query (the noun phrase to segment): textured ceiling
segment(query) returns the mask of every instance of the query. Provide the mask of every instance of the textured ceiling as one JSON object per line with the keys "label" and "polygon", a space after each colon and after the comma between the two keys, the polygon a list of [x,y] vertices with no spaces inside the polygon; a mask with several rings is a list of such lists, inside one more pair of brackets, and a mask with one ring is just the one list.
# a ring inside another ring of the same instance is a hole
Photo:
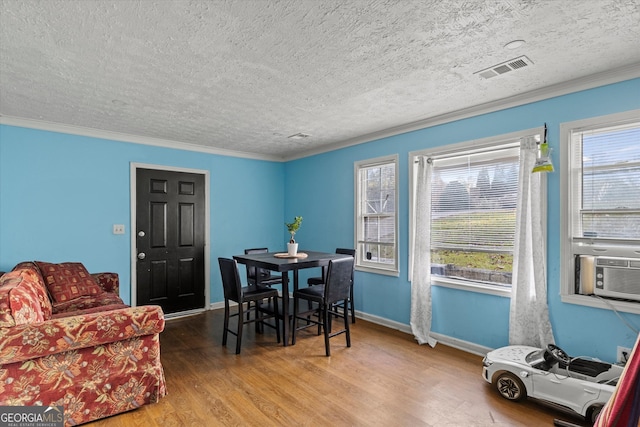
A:
{"label": "textured ceiling", "polygon": [[[318,0],[152,1],[64,1],[0,0],[0,115],[99,130],[286,159],[332,147],[389,129],[619,68],[640,69],[640,0],[458,0],[336,1]],[[533,65],[490,79],[481,79],[475,72],[525,54]],[[505,43],[521,38],[527,42],[516,50],[505,49]],[[301,140],[288,138],[297,132],[311,135]]]}

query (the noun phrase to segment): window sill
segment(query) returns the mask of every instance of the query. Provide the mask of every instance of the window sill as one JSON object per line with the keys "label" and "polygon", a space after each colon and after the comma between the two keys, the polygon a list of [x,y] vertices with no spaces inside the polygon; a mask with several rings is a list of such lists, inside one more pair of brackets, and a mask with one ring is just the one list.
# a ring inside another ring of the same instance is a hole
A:
{"label": "window sill", "polygon": [[371,273],[385,275],[390,276],[399,277],[399,271],[395,270],[390,270],[386,269],[376,268],[361,266],[356,265],[355,268],[356,271],[359,271]]}
{"label": "window sill", "polygon": [[570,294],[561,294],[561,302],[567,303],[592,307],[610,310],[614,309],[618,311],[636,314],[640,314],[640,303],[623,301],[608,299],[603,299],[593,296]]}
{"label": "window sill", "polygon": [[509,298],[511,295],[511,289],[506,287],[467,282],[463,281],[439,278],[432,276],[432,284],[436,286],[444,287],[461,290],[486,294]]}

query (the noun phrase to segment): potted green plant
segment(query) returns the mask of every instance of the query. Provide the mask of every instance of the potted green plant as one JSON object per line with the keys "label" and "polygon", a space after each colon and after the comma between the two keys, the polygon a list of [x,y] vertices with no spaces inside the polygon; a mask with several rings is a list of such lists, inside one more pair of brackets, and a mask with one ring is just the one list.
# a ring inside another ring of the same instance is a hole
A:
{"label": "potted green plant", "polygon": [[300,227],[303,219],[304,218],[300,216],[295,216],[293,222],[289,223],[284,222],[287,229],[291,236],[290,240],[287,246],[288,250],[288,255],[293,256],[297,254],[298,247],[298,243],[296,243],[294,236]]}

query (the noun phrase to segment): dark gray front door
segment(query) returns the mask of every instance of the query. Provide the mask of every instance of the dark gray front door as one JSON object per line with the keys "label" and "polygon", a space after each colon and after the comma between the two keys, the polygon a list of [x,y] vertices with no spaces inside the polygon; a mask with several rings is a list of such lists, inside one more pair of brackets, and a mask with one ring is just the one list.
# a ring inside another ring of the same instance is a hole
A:
{"label": "dark gray front door", "polygon": [[159,304],[167,314],[201,308],[205,307],[204,255],[205,235],[205,175],[181,172],[138,168],[136,174],[137,205],[136,209],[137,279],[137,305]]}

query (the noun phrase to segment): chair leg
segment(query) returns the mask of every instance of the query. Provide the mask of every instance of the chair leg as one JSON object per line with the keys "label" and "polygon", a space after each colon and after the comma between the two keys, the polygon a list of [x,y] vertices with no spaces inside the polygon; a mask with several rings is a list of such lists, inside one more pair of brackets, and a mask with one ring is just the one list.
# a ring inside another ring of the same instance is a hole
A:
{"label": "chair leg", "polygon": [[[307,311],[311,311],[313,306],[312,304],[313,304],[311,300],[307,300]],[[311,324],[310,319],[311,319],[311,315],[308,315],[307,318],[307,325],[309,325]],[[318,325],[318,335],[320,335],[321,334],[320,325]],[[320,321],[319,317],[318,320]]]}
{"label": "chair leg", "polygon": [[238,318],[237,338],[236,347],[236,354],[240,354],[241,348],[242,337],[243,327],[244,322],[243,321],[243,315],[244,303],[239,303],[238,306],[239,313]]}
{"label": "chair leg", "polygon": [[[348,301],[351,311],[351,316],[352,324],[356,322],[355,312],[354,301],[354,297],[353,282],[350,287],[350,294],[349,303]],[[346,303],[345,306],[346,308]]]}
{"label": "chair leg", "polygon": [[327,304],[323,304],[322,311],[323,321],[324,335],[326,355],[327,357],[330,356],[330,347],[329,332],[330,334],[329,324],[330,318],[329,307]]}
{"label": "chair leg", "polygon": [[347,308],[348,301],[345,301],[345,309],[343,313],[344,319],[344,325],[346,332],[346,341],[347,347],[351,347],[350,333],[349,318]]}
{"label": "chair leg", "polygon": [[225,300],[225,304],[224,323],[223,335],[222,344],[224,346],[226,346],[228,333],[229,322],[229,318],[230,314],[229,311],[230,309],[228,300]]}
{"label": "chair leg", "polygon": [[248,302],[247,317],[247,321],[251,320],[251,316],[252,310],[256,321],[254,323],[255,332],[260,334],[264,333],[264,323],[257,320],[260,316],[259,312],[262,301],[253,301],[253,310],[251,301]]}
{"label": "chair leg", "polygon": [[[292,330],[292,344],[293,346],[296,342],[297,323],[298,305],[298,301],[299,299],[294,297],[293,300],[293,309]],[[289,320],[283,318],[283,322],[289,321]]]}
{"label": "chair leg", "polygon": [[279,315],[278,302],[277,297],[273,297],[274,315],[274,319],[276,330],[277,339],[277,343],[281,342],[280,330],[279,319]]}

